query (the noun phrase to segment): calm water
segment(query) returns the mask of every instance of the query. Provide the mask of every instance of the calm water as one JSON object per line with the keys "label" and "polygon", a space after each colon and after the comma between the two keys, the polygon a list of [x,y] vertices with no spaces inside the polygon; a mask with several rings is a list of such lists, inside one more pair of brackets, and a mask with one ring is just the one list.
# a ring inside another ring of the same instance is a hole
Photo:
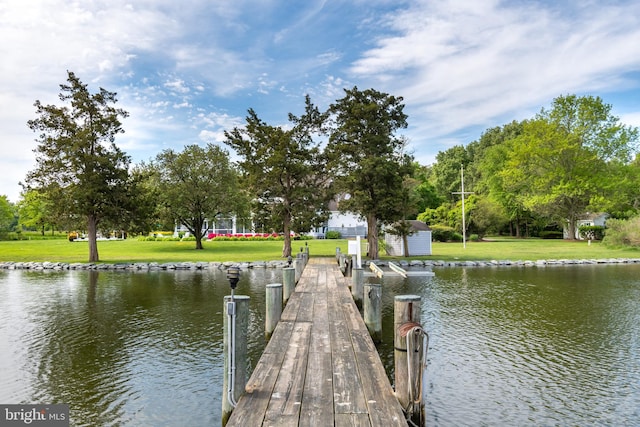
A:
{"label": "calm water", "polygon": [[[394,294],[417,294],[423,297],[423,325],[430,333],[426,389],[428,424],[444,426],[545,425],[579,426],[592,425],[631,426],[640,424],[640,266],[582,266],[578,267],[437,269],[435,278],[384,278],[384,341],[379,350],[391,376],[392,366],[392,303]],[[222,301],[229,288],[222,271],[130,273],[118,272],[50,272],[0,271],[0,403],[70,403],[73,425],[218,426],[220,417],[222,378]],[[263,332],[264,284],[281,281],[280,270],[244,270],[238,293],[251,296],[251,365],[257,361],[264,345]]]}

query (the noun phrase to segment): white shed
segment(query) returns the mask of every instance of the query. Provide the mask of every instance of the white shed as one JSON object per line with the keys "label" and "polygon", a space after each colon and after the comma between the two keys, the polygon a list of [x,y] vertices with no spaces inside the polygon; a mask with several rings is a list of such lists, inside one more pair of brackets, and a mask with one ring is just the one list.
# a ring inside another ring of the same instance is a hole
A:
{"label": "white shed", "polygon": [[[416,220],[410,220],[411,227],[414,232],[413,234],[407,237],[408,250],[409,256],[432,255],[431,235],[431,231],[426,223]],[[385,236],[386,251],[389,256],[404,256],[404,243],[402,237],[386,233]]]}

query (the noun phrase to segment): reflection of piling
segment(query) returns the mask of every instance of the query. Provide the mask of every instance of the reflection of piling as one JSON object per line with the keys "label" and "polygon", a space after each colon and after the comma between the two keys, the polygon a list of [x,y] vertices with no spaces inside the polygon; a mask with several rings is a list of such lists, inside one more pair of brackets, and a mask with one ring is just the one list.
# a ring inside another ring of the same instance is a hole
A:
{"label": "reflection of piling", "polygon": [[382,286],[378,284],[369,283],[364,286],[364,292],[363,315],[365,324],[374,342],[377,343],[381,342],[382,338],[382,320],[381,309],[382,305],[381,300],[382,290]]}
{"label": "reflection of piling", "polygon": [[358,307],[362,307],[363,301],[363,292],[364,273],[362,268],[355,268],[352,270],[351,281],[351,291],[353,298],[355,302]]}
{"label": "reflection of piling", "polygon": [[401,295],[395,297],[394,306],[394,344],[395,378],[396,395],[408,418],[416,425],[424,425],[424,402],[422,398],[422,380],[426,358],[426,348],[427,336],[420,325],[421,305],[421,297],[414,295]]}
{"label": "reflection of piling", "polygon": [[222,408],[222,426],[226,425],[236,403],[245,388],[247,381],[247,345],[249,314],[249,295],[224,296],[223,337],[224,369]]}
{"label": "reflection of piling", "polygon": [[271,336],[281,317],[283,302],[283,285],[278,283],[266,285],[266,302],[265,325],[265,335],[266,339],[270,339]]}

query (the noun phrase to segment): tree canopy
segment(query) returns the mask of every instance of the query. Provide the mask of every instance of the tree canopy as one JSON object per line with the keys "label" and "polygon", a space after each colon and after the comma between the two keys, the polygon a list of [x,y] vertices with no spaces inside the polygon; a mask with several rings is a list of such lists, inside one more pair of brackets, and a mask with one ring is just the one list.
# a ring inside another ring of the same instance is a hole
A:
{"label": "tree canopy", "polygon": [[290,129],[269,125],[260,119],[253,109],[249,110],[245,126],[225,132],[226,142],[240,157],[239,166],[242,171],[243,183],[249,191],[253,199],[254,212],[260,216],[259,221],[283,232],[284,240],[282,256],[286,257],[291,255],[291,231],[307,232],[323,223],[328,217],[327,210],[328,200],[330,196],[330,182],[326,173],[326,161],[318,142],[313,139],[321,130],[326,116],[315,107],[307,96],[305,100],[305,112],[299,117],[289,114]]}
{"label": "tree canopy", "polygon": [[388,224],[404,218],[407,197],[405,192],[411,190],[403,184],[405,177],[411,174],[412,166],[412,157],[405,152],[406,146],[405,139],[396,135],[396,131],[407,127],[407,116],[404,112],[403,98],[393,96],[371,89],[362,91],[356,87],[345,90],[345,96],[332,104],[329,110],[333,119],[332,127],[326,150],[328,154],[336,191],[347,196],[340,204],[340,209],[354,212],[366,218],[368,225],[367,237],[370,258],[378,259],[378,223]]}
{"label": "tree canopy", "polygon": [[206,220],[212,220],[220,214],[232,214],[237,212],[242,205],[242,193],[238,186],[238,177],[237,172],[230,162],[228,152],[213,144],[208,144],[205,148],[195,145],[187,145],[182,152],[177,152],[171,149],[167,149],[157,155],[154,165],[157,175],[157,194],[161,205],[167,210],[167,214],[186,227],[195,238],[196,249],[203,249],[202,241],[205,231],[204,225]]}
{"label": "tree canopy", "polygon": [[521,133],[509,147],[505,169],[501,172],[506,184],[505,190],[523,194],[525,206],[540,213],[568,224],[570,238],[575,237],[576,222],[590,207],[596,206],[603,197],[613,195],[612,190],[615,184],[611,179],[617,170],[615,165],[628,164],[637,140],[637,130],[623,125],[611,113],[611,106],[603,102],[599,97],[569,95],[556,98],[550,110],[542,109],[535,119],[525,122]]}
{"label": "tree canopy", "polygon": [[38,132],[35,169],[28,173],[23,187],[27,190],[36,189],[57,212],[57,216],[64,217],[71,221],[83,220],[87,227],[89,244],[89,262],[99,261],[97,243],[97,230],[100,222],[110,219],[116,219],[129,208],[130,199],[126,198],[129,175],[128,171],[130,160],[115,144],[117,134],[124,132],[120,120],[128,116],[127,112],[112,105],[117,102],[116,93],[101,88],[93,95],[74,73],[68,72],[67,84],[60,84],[60,99],[64,106],[44,105],[39,101],[35,102],[37,118],[29,121],[28,125],[34,132]]}

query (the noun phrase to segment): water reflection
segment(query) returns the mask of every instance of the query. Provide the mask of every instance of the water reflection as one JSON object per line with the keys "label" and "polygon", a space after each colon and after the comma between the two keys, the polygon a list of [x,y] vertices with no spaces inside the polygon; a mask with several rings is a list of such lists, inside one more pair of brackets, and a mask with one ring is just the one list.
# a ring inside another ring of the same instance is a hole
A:
{"label": "water reflection", "polygon": [[[637,323],[640,318],[640,266],[583,266],[570,268],[526,269],[439,269],[435,278],[400,280],[385,277],[385,291],[415,293],[423,296],[423,323],[430,335],[427,393],[428,425],[581,425],[597,423],[603,425],[635,425],[640,417],[640,367]],[[387,327],[385,343],[380,350],[389,373],[393,371],[392,332]]]}
{"label": "water reflection", "polygon": [[[114,425],[193,426],[218,424],[220,418],[222,375],[222,300],[230,289],[223,273],[218,271],[133,273],[115,272],[89,272],[43,273],[13,271],[0,274],[0,340],[5,350],[0,359],[0,403],[69,403],[73,425],[84,426]],[[264,283],[279,281],[278,271],[245,271],[237,293],[252,294],[251,339],[249,344],[252,364],[256,363],[264,345],[263,321]]]}
{"label": "water reflection", "polygon": [[[427,425],[635,425],[640,417],[640,265],[531,268],[448,268],[436,270],[436,277],[383,278],[383,343],[378,347],[391,379],[393,368],[393,295],[416,294],[423,296],[422,322],[430,336],[426,386]],[[220,418],[222,378],[222,300],[229,290],[223,271],[130,272],[54,272],[0,271],[0,403],[69,403],[74,426],[124,425],[183,426],[218,425]],[[281,281],[280,270],[244,270],[237,293],[251,296],[249,363],[254,366],[264,346],[264,285]]]}

